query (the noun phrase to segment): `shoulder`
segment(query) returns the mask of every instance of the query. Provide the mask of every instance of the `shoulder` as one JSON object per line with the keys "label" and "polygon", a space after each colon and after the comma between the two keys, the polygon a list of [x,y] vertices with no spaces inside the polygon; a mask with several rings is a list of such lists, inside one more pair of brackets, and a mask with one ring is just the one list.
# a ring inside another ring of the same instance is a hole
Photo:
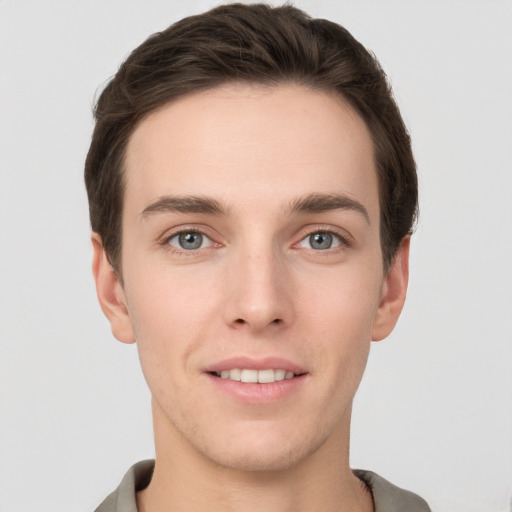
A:
{"label": "shoulder", "polygon": [[432,512],[425,500],[416,494],[398,487],[373,472],[364,470],[353,470],[353,473],[368,486],[372,493],[375,506],[375,512]]}
{"label": "shoulder", "polygon": [[154,460],[144,460],[132,466],[124,476],[118,488],[107,497],[94,512],[137,512],[136,495],[137,491],[141,490],[147,486],[153,473],[154,465]]}

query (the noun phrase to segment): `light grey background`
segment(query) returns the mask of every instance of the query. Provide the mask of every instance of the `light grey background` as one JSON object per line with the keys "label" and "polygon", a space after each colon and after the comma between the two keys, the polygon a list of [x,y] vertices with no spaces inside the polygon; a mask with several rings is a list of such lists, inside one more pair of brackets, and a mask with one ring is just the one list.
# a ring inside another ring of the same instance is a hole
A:
{"label": "light grey background", "polygon": [[[313,15],[339,21],[377,55],[389,75],[414,142],[421,187],[421,222],[413,239],[411,279],[408,302],[394,335],[374,347],[354,409],[352,466],[375,470],[395,483],[424,495],[437,512],[507,512],[512,488],[512,36],[512,1],[311,1],[295,2]],[[91,254],[86,200],[81,173],[92,127],[90,110],[95,90],[111,76],[127,53],[151,34],[187,14],[200,12],[216,4],[212,1],[44,1],[1,0],[0,7],[0,512],[91,511],[115,487],[131,463],[153,455],[149,400],[134,348],[115,342],[97,304],[90,269]]]}

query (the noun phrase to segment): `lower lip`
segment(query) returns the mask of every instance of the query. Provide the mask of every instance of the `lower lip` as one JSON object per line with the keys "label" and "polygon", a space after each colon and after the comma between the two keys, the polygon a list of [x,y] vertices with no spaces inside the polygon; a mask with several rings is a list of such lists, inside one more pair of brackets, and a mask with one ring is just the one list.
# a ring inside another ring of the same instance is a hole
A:
{"label": "lower lip", "polygon": [[223,378],[210,374],[205,374],[213,385],[219,390],[242,402],[253,404],[260,404],[273,403],[286,398],[299,390],[306,381],[307,374],[305,374],[288,379],[271,383],[246,383]]}

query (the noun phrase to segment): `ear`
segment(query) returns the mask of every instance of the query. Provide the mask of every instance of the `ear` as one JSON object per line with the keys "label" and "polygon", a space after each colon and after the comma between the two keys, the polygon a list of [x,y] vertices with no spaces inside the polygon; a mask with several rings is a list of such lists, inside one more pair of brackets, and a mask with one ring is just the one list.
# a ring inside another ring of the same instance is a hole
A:
{"label": "ear", "polygon": [[124,343],[135,343],[135,337],[132,325],[129,316],[124,291],[117,275],[109,261],[102,243],[101,237],[97,233],[93,233],[91,237],[93,248],[93,261],[92,268],[96,286],[97,295],[102,311],[110,322],[113,335],[120,341]]}
{"label": "ear", "polygon": [[379,341],[387,337],[393,330],[397,322],[403,307],[405,301],[408,283],[409,273],[409,259],[410,237],[406,236],[402,241],[401,245],[396,253],[383,284],[381,299],[374,322],[372,336],[372,341]]}

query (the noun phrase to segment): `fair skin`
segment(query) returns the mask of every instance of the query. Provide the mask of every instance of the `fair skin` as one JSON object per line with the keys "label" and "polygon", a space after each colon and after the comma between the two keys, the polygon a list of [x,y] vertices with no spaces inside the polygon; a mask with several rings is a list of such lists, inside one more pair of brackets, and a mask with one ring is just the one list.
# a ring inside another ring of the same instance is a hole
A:
{"label": "fair skin", "polygon": [[351,404],[367,360],[370,341],[384,339],[394,327],[404,303],[408,277],[408,238],[403,242],[388,272],[383,267],[380,243],[378,186],[371,138],[363,121],[341,98],[295,85],[272,87],[239,85],[226,86],[184,97],[152,114],[137,127],[128,144],[126,159],[126,185],[123,216],[122,284],[108,262],[98,235],[93,234],[94,271],[100,303],[116,338],[125,343],[137,342],[141,363],[152,397],[156,452],[155,472],[148,488],[137,495],[139,511],[337,511],[373,511],[372,498],[348,467]]}

